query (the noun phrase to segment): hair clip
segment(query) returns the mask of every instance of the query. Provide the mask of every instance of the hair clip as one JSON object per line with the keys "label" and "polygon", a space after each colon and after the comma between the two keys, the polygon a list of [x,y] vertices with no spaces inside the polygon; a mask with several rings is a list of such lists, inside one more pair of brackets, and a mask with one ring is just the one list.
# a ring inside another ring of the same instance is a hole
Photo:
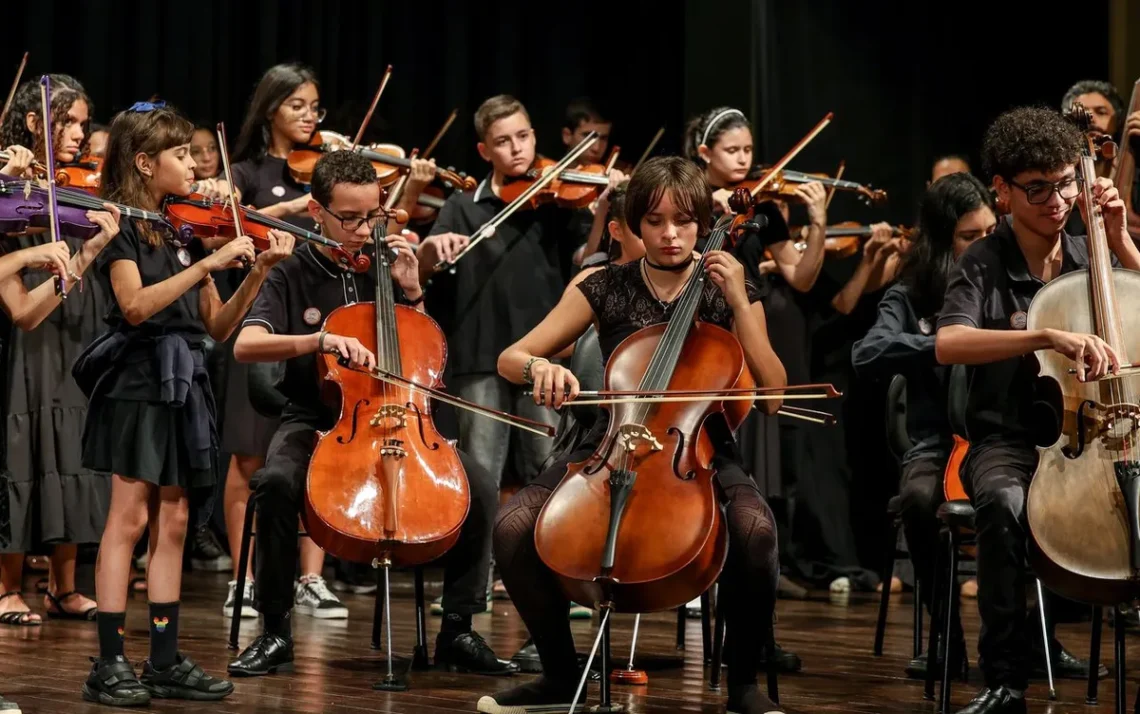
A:
{"label": "hair clip", "polygon": [[166,101],[159,101],[157,102],[137,102],[130,107],[128,111],[139,113],[145,113],[166,107]]}

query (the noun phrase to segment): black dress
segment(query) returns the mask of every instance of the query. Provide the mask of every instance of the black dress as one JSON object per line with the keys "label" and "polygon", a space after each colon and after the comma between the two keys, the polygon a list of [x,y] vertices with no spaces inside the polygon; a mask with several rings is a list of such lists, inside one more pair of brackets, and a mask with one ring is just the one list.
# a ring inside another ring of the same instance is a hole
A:
{"label": "black dress", "polygon": [[[233,357],[233,346],[239,330],[235,330],[224,346],[226,383],[224,391],[223,422],[241,427],[225,429],[222,442],[222,450],[232,455],[264,458],[279,423],[278,418],[260,413],[252,406],[249,394],[249,365],[236,362]],[[306,194],[308,190],[292,179],[285,160],[267,155],[259,159],[251,159],[239,162],[232,166],[235,186],[241,192],[243,203],[260,208],[295,199]],[[309,216],[284,216],[283,221],[311,230],[316,228],[315,223]],[[240,268],[227,272],[227,278],[233,288],[240,284],[246,272]]]}
{"label": "black dress", "polygon": [[[204,345],[207,335],[199,311],[200,284],[193,287],[139,326],[129,324],[115,300],[110,301],[106,319],[109,329],[86,349],[73,366],[73,376],[90,401],[82,442],[84,466],[95,470],[141,480],[160,486],[207,487],[214,485],[218,446],[215,408],[207,371]],[[111,266],[118,261],[131,261],[137,264],[143,287],[154,285],[180,272],[205,255],[197,241],[184,248],[168,240],[155,247],[144,240],[130,219],[123,221],[120,232],[103,251],[99,259],[99,273],[109,287]]]}
{"label": "black dress", "polygon": [[[101,318],[107,306],[107,288],[97,279],[86,279],[36,329],[26,333],[5,320],[8,334],[5,371],[8,388],[4,394],[5,474],[10,539],[7,545],[0,545],[0,552],[29,552],[53,544],[88,544],[100,541],[109,505],[109,481],[82,466],[81,439],[88,403],[70,373],[71,364],[85,346],[104,330]],[[41,235],[6,239],[0,246],[0,255],[41,244],[50,239]],[[20,276],[28,291],[50,278],[46,271],[26,271]],[[82,249],[82,241],[67,239],[72,252]]]}

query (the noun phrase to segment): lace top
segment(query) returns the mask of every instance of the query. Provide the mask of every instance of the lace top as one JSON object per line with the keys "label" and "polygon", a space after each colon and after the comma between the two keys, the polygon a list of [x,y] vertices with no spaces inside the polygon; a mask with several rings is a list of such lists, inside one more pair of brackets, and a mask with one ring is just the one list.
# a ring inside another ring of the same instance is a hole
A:
{"label": "lace top", "polygon": [[[608,361],[614,349],[627,337],[642,328],[665,322],[672,316],[678,299],[664,305],[656,298],[643,278],[640,260],[621,265],[609,264],[578,283],[577,287],[587,299],[597,319],[599,339],[604,361]],[[710,280],[706,280],[696,319],[727,329],[732,327],[733,312],[720,289]],[[752,283],[746,281],[746,289],[750,303],[759,302],[763,293]]]}

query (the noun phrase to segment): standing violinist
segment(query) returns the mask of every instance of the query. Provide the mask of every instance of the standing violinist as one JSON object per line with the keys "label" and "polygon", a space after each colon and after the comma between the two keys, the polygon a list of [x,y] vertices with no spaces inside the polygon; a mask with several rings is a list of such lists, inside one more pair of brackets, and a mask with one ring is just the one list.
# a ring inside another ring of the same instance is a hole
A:
{"label": "standing violinist", "polygon": [[[296,146],[308,143],[327,113],[320,104],[319,83],[314,70],[298,64],[278,64],[265,72],[253,93],[234,152],[233,181],[242,202],[262,212],[310,230],[316,227],[308,211],[309,189],[293,179],[286,158]],[[264,464],[269,443],[279,422],[255,410],[250,399],[250,368],[232,360],[227,363],[227,382],[225,391],[224,422],[247,425],[242,429],[225,429],[222,451],[231,454],[224,496],[227,533],[232,553],[239,552],[246,505],[250,495],[250,479]],[[349,612],[322,577],[325,553],[306,536],[301,537],[301,576],[294,586],[295,604],[300,613],[323,619],[345,619]],[[234,558],[234,573],[223,609],[228,617],[233,611],[237,597],[244,597],[247,616],[256,617],[257,612],[250,602],[254,585],[247,575],[247,593],[235,593],[239,559]]]}
{"label": "standing violinist", "polygon": [[[248,309],[272,265],[292,252],[293,236],[274,230],[269,233],[270,248],[256,257],[249,237],[237,238],[208,256],[197,242],[182,246],[166,225],[156,226],[133,219],[122,221],[119,234],[101,256],[100,273],[109,283],[113,298],[106,315],[107,330],[80,355],[71,371],[90,402],[82,439],[84,467],[111,476],[110,507],[96,565],[96,589],[100,604],[97,620],[99,651],[83,689],[84,699],[114,706],[142,706],[152,697],[218,700],[233,692],[231,683],[213,678],[178,649],[182,561],[188,517],[188,490],[214,486],[218,454],[215,413],[205,362],[204,345],[207,335],[219,342],[226,339]],[[138,103],[113,118],[101,190],[108,200],[157,213],[166,197],[190,194],[194,163],[188,151],[193,125],[164,103]],[[124,632],[132,550],[149,524],[150,556],[147,569],[149,609],[150,656],[143,664],[141,682],[124,653]],[[231,267],[239,258],[255,265],[232,298],[222,303],[210,274]]]}
{"label": "standing violinist", "polygon": [[[506,413],[554,424],[553,414],[530,401],[525,391],[499,376],[495,369],[499,353],[536,325],[557,303],[570,275],[571,257],[583,238],[574,231],[574,211],[545,203],[536,209],[516,212],[455,265],[455,276],[441,272],[432,279],[451,282],[454,296],[445,316],[451,363],[449,381],[459,397]],[[472,193],[456,193],[449,197],[429,235],[420,246],[419,267],[422,281],[430,279],[439,261],[451,261],[469,243],[469,236],[498,214],[507,204],[498,196],[504,183],[524,176],[535,161],[535,133],[524,105],[512,97],[500,94],[485,101],[474,115],[480,155],[491,164],[491,172]],[[518,475],[536,474],[550,450],[550,441],[544,437],[510,431],[508,426],[464,412],[458,414],[459,443],[499,484],[509,463]],[[593,219],[600,234],[605,222],[605,212],[600,212]],[[611,187],[625,178],[616,170],[609,175]]]}
{"label": "standing violinist", "polygon": [[[990,190],[969,173],[954,173],[936,180],[926,191],[921,204],[918,233],[904,262],[899,281],[888,289],[879,303],[877,319],[867,334],[853,345],[852,362],[859,378],[888,378],[897,373],[907,378],[906,401],[907,435],[914,445],[903,455],[900,491],[902,502],[900,516],[923,603],[930,610],[933,577],[939,540],[938,506],[943,502],[943,477],[953,443],[945,399],[950,369],[936,365],[934,329],[950,272],[956,259],[973,242],[991,233],[996,223]],[[924,678],[928,664],[926,652],[911,661],[905,671],[913,678]],[[954,622],[956,643],[962,640],[960,622]]]}
{"label": "standing violinist", "polygon": [[[961,469],[963,485],[976,510],[979,612],[983,625],[978,648],[986,686],[960,714],[1025,713],[1025,692],[1031,668],[1043,665],[1042,642],[1030,643],[1030,633],[1036,631],[1032,615],[1027,615],[1025,589],[1026,493],[1038,461],[1037,443],[1054,439],[1057,417],[1037,407],[1035,350],[1052,349],[1076,362],[1076,368],[1088,379],[1097,379],[1120,364],[1112,349],[1097,336],[1052,330],[1026,330],[1027,314],[1033,297],[1046,282],[1066,273],[1089,268],[1086,240],[1066,233],[1065,223],[1075,204],[1081,204],[1082,183],[1075,167],[1087,138],[1056,111],[1024,107],[1004,113],[988,128],[981,155],[1001,199],[1008,201],[1010,214],[985,241],[978,241],[964,252],[951,276],[937,327],[936,356],[940,364],[969,364],[970,391],[964,420],[971,445]],[[1140,270],[1140,254],[1127,233],[1124,204],[1109,179],[1099,178],[1091,190],[1103,212],[1107,239],[1116,263],[1131,270]],[[1054,672],[1084,677],[1089,665],[1063,651],[1050,633]]]}
{"label": "standing violinist", "polygon": [[[70,374],[70,365],[83,348],[102,331],[101,319],[107,303],[107,291],[93,281],[72,294],[59,310],[52,311],[34,331],[19,329],[31,316],[24,304],[28,292],[53,281],[45,272],[30,270],[0,280],[0,292],[14,319],[6,339],[8,388],[4,399],[6,474],[11,495],[13,538],[0,557],[0,624],[22,626],[40,624],[41,616],[30,612],[20,593],[25,552],[47,546],[51,555],[48,587],[42,602],[49,617],[93,621],[97,603],[77,591],[75,568],[78,545],[99,543],[109,500],[108,481],[82,466],[80,442],[88,402]],[[77,159],[92,106],[80,82],[68,75],[51,75],[50,130],[57,165]],[[17,91],[0,133],[0,145],[28,147],[12,160],[27,169],[31,158],[47,164],[39,79],[24,82]],[[0,254],[49,243],[52,236],[42,233],[7,238],[0,242]],[[92,249],[79,238],[62,237],[71,254]]]}
{"label": "standing violinist", "polygon": [[[708,183],[692,162],[675,156],[649,159],[629,181],[626,209],[627,226],[644,241],[645,257],[622,265],[609,265],[584,279],[566,293],[541,323],[501,354],[497,364],[502,377],[529,390],[534,403],[557,408],[578,392],[577,377],[549,359],[595,324],[606,362],[622,340],[642,328],[667,322],[698,265],[706,271],[698,318],[734,332],[741,345],[747,366],[759,386],[774,387],[786,385],[785,371],[768,340],[763,309],[756,288],[745,280],[742,265],[726,251],[709,252],[704,263],[697,263],[693,254],[699,237],[710,229],[711,213]],[[717,450],[713,459],[719,495],[727,510],[728,554],[722,578],[727,623],[728,711],[749,714],[782,711],[759,691],[755,683],[761,643],[767,642],[773,618],[778,574],[776,534],[772,514],[751,478],[742,469],[732,436],[723,420],[713,417],[708,426]],[[535,641],[545,674],[540,679],[480,699],[478,711],[499,714],[541,705],[567,705],[574,695],[579,669],[566,612],[568,602],[553,573],[540,559],[534,542],[538,514],[566,472],[567,464],[588,457],[595,450],[609,420],[603,417],[582,448],[564,457],[522,489],[501,510],[495,525],[495,552],[507,589]],[[778,409],[778,401],[764,401],[761,407],[770,413]]]}
{"label": "standing violinist", "polygon": [[[254,485],[258,498],[256,604],[264,619],[265,631],[228,667],[231,674],[245,676],[266,675],[293,661],[290,611],[294,603],[291,593],[297,552],[295,535],[307,473],[318,430],[328,430],[337,420],[337,410],[322,402],[319,392],[318,353],[336,353],[356,367],[375,367],[374,353],[355,338],[324,332],[320,326],[332,311],[344,305],[374,300],[376,285],[372,276],[344,271],[324,246],[306,244],[273,271],[263,293],[246,320],[234,348],[236,358],[244,362],[286,361],[282,390],[288,399],[280,424],[271,441],[265,466],[256,473]],[[497,501],[496,484],[479,464],[460,452],[470,486],[471,508],[458,541],[448,556],[443,597],[444,621],[435,648],[435,665],[455,671],[508,676],[518,668],[498,658],[485,641],[471,626],[472,615],[485,610],[490,553],[487,546]],[[338,151],[321,156],[313,171],[310,214],[324,235],[354,253],[363,250],[377,222],[385,219],[372,163],[355,152]],[[386,248],[398,254],[390,269],[397,286],[396,302],[422,310],[423,296],[415,254],[401,235],[388,235]]]}

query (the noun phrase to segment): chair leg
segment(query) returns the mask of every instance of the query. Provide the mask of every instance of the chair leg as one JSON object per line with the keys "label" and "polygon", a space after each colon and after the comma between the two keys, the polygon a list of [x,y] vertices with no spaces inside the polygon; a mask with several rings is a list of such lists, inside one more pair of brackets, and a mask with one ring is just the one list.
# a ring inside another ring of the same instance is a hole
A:
{"label": "chair leg", "polygon": [[769,628],[768,647],[768,651],[769,655],[766,663],[766,669],[768,693],[768,698],[778,705],[779,701],[778,676],[778,668],[776,658],[774,654],[776,650],[776,640],[774,634],[775,623],[773,622]]}
{"label": "chair leg", "polygon": [[373,626],[371,640],[371,649],[375,650],[379,650],[383,648],[382,642],[383,638],[383,622],[384,616],[383,599],[384,595],[383,584],[381,576],[382,570],[377,568],[377,577],[379,582],[374,601],[374,609]]}
{"label": "chair leg", "polygon": [[676,639],[676,650],[685,650],[686,612],[686,605],[681,605],[677,610]]}
{"label": "chair leg", "polygon": [[[948,537],[949,545],[947,550],[948,566],[945,571],[948,581],[944,587],[947,593],[947,599],[944,620],[941,624],[943,631],[942,647],[944,660],[941,687],[941,693],[938,711],[942,714],[949,714],[952,682],[951,669],[957,643],[952,638],[952,624],[955,620],[959,606],[959,591],[957,574],[958,564],[958,541],[952,530]],[[930,663],[930,655],[928,655],[928,667],[937,666],[936,650],[934,656],[934,662]]]}
{"label": "chair leg", "polygon": [[1115,711],[1119,714],[1126,714],[1125,700],[1126,696],[1126,681],[1125,612],[1122,608],[1118,608],[1114,631],[1115,683]]}
{"label": "chair leg", "polygon": [[717,596],[714,601],[715,616],[709,686],[710,690],[720,691],[720,682],[724,651],[725,629],[722,596],[718,589]]}
{"label": "chair leg", "polygon": [[945,609],[942,598],[941,577],[945,555],[949,540],[949,533],[944,528],[939,537],[944,543],[943,547],[936,550],[931,587],[931,619],[927,650],[927,660],[926,677],[923,696],[926,701],[934,701],[935,672],[937,665],[939,626]]}
{"label": "chair leg", "polygon": [[426,637],[426,622],[424,584],[424,574],[422,566],[416,566],[414,570],[415,603],[416,611],[416,644],[413,651],[412,670],[427,670],[430,666]]}
{"label": "chair leg", "polygon": [[243,615],[246,575],[249,565],[254,515],[256,510],[255,495],[251,493],[246,505],[241,544],[241,548],[235,594],[235,606],[232,618],[228,646],[229,650],[237,650],[240,624]]}
{"label": "chair leg", "polygon": [[1100,655],[1103,620],[1103,608],[1095,605],[1092,609],[1092,627],[1090,643],[1090,669],[1086,699],[1086,705],[1097,705],[1098,699]]}
{"label": "chair leg", "polygon": [[882,656],[890,593],[890,585],[893,575],[899,526],[897,518],[893,523],[887,556],[887,560],[880,574],[882,590],[879,604],[878,617],[876,626],[873,652],[875,656]]}
{"label": "chair leg", "polygon": [[[703,661],[706,665],[710,663],[712,659],[713,640],[711,618],[712,600],[711,589],[717,586],[715,584],[700,596],[701,606],[702,650]],[[719,601],[719,592],[717,598]]]}
{"label": "chair leg", "polygon": [[913,606],[913,657],[916,658],[920,656],[922,652],[923,618],[923,608],[921,596],[921,586],[916,577],[913,595],[914,599]]}

